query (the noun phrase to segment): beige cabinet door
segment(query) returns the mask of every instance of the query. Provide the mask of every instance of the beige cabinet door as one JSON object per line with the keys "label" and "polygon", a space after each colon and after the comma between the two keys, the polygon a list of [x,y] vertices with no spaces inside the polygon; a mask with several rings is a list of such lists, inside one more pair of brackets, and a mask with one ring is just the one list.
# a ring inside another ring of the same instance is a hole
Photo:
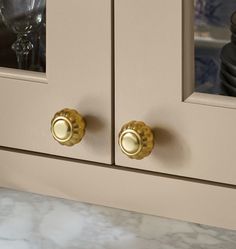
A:
{"label": "beige cabinet door", "polygon": [[[55,155],[110,164],[111,160],[111,39],[111,8],[109,0],[72,0],[68,1],[58,0],[48,0],[46,4],[46,74],[2,67],[0,69],[0,109],[1,115],[0,142],[1,146]],[[84,116],[87,124],[86,133],[80,144],[71,147],[63,146],[54,140],[50,132],[50,123],[55,113],[64,108],[75,109]]]}
{"label": "beige cabinet door", "polygon": [[[173,175],[177,175],[231,184],[236,184],[236,134],[235,130],[236,124],[236,98],[227,96],[201,93],[192,90],[193,80],[193,29],[193,1],[171,0],[120,0],[115,3],[116,73],[116,164],[122,166],[157,172],[161,172]],[[155,134],[155,146],[150,156],[142,160],[129,159],[120,149],[118,145],[118,134],[123,124],[133,120],[143,121],[151,127]],[[183,55],[188,59],[188,63],[183,59]],[[183,20],[183,10],[186,15]],[[190,36],[187,40],[183,36]],[[186,92],[190,93],[185,96]]]}

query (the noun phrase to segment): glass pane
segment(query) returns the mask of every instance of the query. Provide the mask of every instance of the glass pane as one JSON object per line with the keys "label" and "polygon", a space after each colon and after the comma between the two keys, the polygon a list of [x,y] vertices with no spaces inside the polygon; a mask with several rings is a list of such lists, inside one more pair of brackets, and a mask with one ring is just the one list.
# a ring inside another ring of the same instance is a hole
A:
{"label": "glass pane", "polygon": [[46,0],[0,0],[0,67],[4,67],[20,69],[41,72],[46,72]]}
{"label": "glass pane", "polygon": [[236,96],[236,17],[236,0],[194,0],[195,16],[194,34],[195,48],[195,91],[199,92],[232,96]]}

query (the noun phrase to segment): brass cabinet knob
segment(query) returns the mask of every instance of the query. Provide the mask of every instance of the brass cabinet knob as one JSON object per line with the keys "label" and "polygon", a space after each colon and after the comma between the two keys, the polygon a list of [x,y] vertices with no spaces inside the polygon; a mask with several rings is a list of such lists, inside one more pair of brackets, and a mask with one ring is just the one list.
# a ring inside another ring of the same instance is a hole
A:
{"label": "brass cabinet knob", "polygon": [[132,159],[138,159],[138,160],[142,159],[150,154],[154,146],[154,136],[152,131],[150,127],[145,124],[144,122],[138,121],[130,121],[122,127],[120,132],[119,135],[119,144],[122,151],[125,154]]}
{"label": "brass cabinet knob", "polygon": [[75,110],[66,108],[56,113],[53,118],[51,122],[51,132],[55,140],[59,142],[60,144],[68,146],[72,146],[80,142],[83,137],[85,133],[85,128],[86,124],[85,121],[81,115]]}

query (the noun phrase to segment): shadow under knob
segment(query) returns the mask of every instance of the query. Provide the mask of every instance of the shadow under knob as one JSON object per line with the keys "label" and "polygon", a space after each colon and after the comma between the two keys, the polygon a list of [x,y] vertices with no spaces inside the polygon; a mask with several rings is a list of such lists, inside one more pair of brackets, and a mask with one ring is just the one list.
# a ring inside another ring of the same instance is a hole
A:
{"label": "shadow under knob", "polygon": [[56,141],[63,145],[70,146],[72,146],[80,142],[83,137],[85,133],[85,129],[86,125],[85,121],[83,118],[76,110],[65,108],[55,114],[51,122],[51,132],[53,136]]}
{"label": "shadow under knob", "polygon": [[138,159],[138,160],[142,159],[150,154],[154,146],[154,136],[152,131],[150,127],[145,124],[144,122],[138,121],[130,121],[130,122],[126,124],[122,127],[120,132],[119,135],[119,144],[122,151],[125,154],[130,158],[133,159]]}

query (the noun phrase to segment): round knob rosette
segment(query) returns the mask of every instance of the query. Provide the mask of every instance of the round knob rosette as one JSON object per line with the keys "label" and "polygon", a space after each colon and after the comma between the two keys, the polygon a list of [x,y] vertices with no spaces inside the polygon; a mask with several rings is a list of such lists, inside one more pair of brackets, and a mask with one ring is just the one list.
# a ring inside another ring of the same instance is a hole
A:
{"label": "round knob rosette", "polygon": [[83,137],[85,133],[85,129],[86,125],[85,121],[81,115],[75,110],[66,108],[56,113],[53,118],[51,122],[51,132],[55,140],[59,142],[60,144],[68,146],[72,146],[80,142]]}
{"label": "round knob rosette", "polygon": [[145,124],[144,122],[138,121],[130,121],[122,127],[120,132],[119,135],[119,144],[122,151],[125,154],[130,158],[139,160],[142,159],[150,154],[154,146],[154,136],[152,131],[150,127]]}

